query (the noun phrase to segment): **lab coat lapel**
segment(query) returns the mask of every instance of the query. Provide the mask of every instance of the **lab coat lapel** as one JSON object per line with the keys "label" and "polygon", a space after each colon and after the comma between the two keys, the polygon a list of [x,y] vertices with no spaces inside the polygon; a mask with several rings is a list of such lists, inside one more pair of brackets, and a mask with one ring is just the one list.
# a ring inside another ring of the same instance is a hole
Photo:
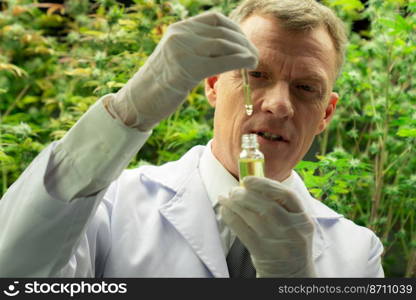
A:
{"label": "lab coat lapel", "polygon": [[312,205],[313,209],[312,218],[315,224],[315,230],[313,248],[313,256],[315,260],[324,253],[325,249],[331,246],[331,240],[328,234],[328,229],[335,225],[341,217],[343,219],[343,215],[337,213],[319,201],[311,197],[310,196],[310,201]]}
{"label": "lab coat lapel", "polygon": [[313,242],[312,251],[313,259],[316,260],[321,256],[324,251],[329,245],[329,243],[325,237],[319,221],[317,219],[313,219],[315,226],[314,238]]}
{"label": "lab coat lapel", "polygon": [[292,170],[294,178],[291,188],[298,194],[304,206],[305,211],[311,216],[315,226],[314,238],[313,243],[313,256],[314,260],[317,260],[331,244],[331,242],[328,238],[325,233],[325,228],[330,226],[340,218],[343,216],[335,212],[326,206],[321,202],[313,198],[307,189],[303,181],[298,174]]}
{"label": "lab coat lapel", "polygon": [[159,210],[164,216],[182,235],[205,265],[215,277],[228,277],[228,270],[220,239],[214,211],[205,191],[197,169],[195,167],[193,174],[189,174],[188,181],[177,191],[176,196],[162,206]]}

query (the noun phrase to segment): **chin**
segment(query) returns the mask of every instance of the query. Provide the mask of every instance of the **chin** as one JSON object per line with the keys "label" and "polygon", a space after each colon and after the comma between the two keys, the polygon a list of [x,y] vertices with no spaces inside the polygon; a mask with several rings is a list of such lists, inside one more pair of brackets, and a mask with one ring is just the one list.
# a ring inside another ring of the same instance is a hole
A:
{"label": "chin", "polygon": [[[275,163],[271,166],[265,168],[265,174],[267,178],[273,179],[278,181],[282,181],[288,177],[290,176],[291,172],[292,169],[287,167],[287,162],[285,162],[285,166],[286,167],[282,168],[283,162],[278,162],[280,163]],[[266,161],[267,163],[267,158]]]}

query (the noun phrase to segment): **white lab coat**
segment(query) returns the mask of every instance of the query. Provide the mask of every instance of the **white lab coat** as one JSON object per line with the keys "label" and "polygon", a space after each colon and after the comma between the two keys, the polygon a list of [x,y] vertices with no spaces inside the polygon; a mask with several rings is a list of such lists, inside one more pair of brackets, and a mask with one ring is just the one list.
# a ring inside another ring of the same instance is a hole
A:
{"label": "white lab coat", "polygon": [[[0,203],[0,277],[85,277],[89,276],[108,277],[228,277],[228,270],[212,205],[202,182],[198,166],[204,146],[194,147],[178,161],[159,166],[147,166],[132,170],[126,170],[106,189],[89,197],[77,198],[70,202],[55,196],[46,189],[44,181],[55,143],[41,153],[12,186]],[[316,226],[313,244],[313,256],[317,273],[321,277],[384,277],[380,261],[383,248],[379,239],[367,228],[358,226],[311,197],[301,179],[296,175],[295,190],[308,204],[311,216]],[[103,148],[101,152],[106,153],[105,141],[97,137],[97,145]],[[100,124],[103,138],[109,134]],[[121,137],[123,130],[116,135],[119,140],[130,137]],[[88,122],[87,131],[92,126]],[[126,154],[126,162],[131,154]],[[108,130],[115,126],[110,124]]]}
{"label": "white lab coat", "polygon": [[[86,233],[82,235],[75,248],[72,244],[77,237],[71,236],[71,232],[78,232],[83,220],[87,219],[94,202],[87,198],[78,200],[73,209],[60,207],[60,203],[49,203],[52,207],[47,211],[38,211],[45,218],[33,228],[27,231],[27,238],[38,244],[25,249],[12,249],[17,255],[11,255],[8,264],[19,264],[23,270],[27,269],[29,273],[21,273],[20,276],[66,276],[146,277],[228,277],[228,272],[213,209],[200,177],[198,166],[199,158],[203,151],[203,146],[196,146],[178,161],[169,163],[159,167],[149,166],[124,171],[118,180],[111,185],[90,221]],[[354,224],[310,196],[300,178],[296,177],[296,184],[298,193],[309,200],[316,229],[313,244],[313,255],[318,276],[323,277],[378,277],[383,276],[380,260],[382,246],[378,238],[368,229]],[[31,259],[46,263],[44,269],[38,264],[36,273],[30,273],[31,267],[26,268],[31,262],[24,259],[31,255],[26,253],[20,261],[20,252],[32,252]],[[73,214],[73,218],[63,224],[58,220],[66,214]],[[31,166],[31,169],[44,168],[44,162],[40,158],[38,166]],[[49,148],[41,155],[47,160]],[[71,255],[70,263],[63,261]]]}

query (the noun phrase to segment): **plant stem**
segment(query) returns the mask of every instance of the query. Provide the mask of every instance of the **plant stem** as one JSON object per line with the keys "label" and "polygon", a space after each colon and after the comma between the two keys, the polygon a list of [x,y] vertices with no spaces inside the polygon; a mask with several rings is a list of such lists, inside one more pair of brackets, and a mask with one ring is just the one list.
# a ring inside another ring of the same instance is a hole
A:
{"label": "plant stem", "polygon": [[383,239],[387,239],[390,231],[389,229],[390,229],[392,222],[393,215],[393,211],[392,207],[393,207],[392,203],[388,203],[387,214],[387,219],[386,223],[384,227],[385,227],[383,231]]}
{"label": "plant stem", "polygon": [[2,194],[0,195],[4,195],[6,193],[7,189],[7,171],[4,163],[2,163]]}
{"label": "plant stem", "polygon": [[376,155],[375,162],[375,191],[373,196],[372,203],[370,219],[371,226],[374,227],[373,222],[377,219],[378,215],[378,211],[383,194],[382,192],[384,184],[384,178],[383,167],[385,160],[385,139],[380,137],[379,141],[379,145],[380,153]]}
{"label": "plant stem", "polygon": [[408,146],[408,148],[407,148],[399,155],[397,159],[390,163],[390,165],[382,172],[385,174],[386,174],[388,170],[392,167],[398,162],[399,162],[401,158],[411,150],[413,149],[413,146]]}
{"label": "plant stem", "polygon": [[[2,191],[0,195],[3,195],[6,192],[7,188],[7,173],[6,166],[4,162],[0,162],[1,164],[2,182]],[[0,126],[0,149],[2,149],[2,134],[3,128]],[[1,122],[2,118],[1,113],[0,114],[0,124],[1,126]],[[1,199],[1,196],[0,197]]]}
{"label": "plant stem", "polygon": [[26,85],[21,91],[2,116],[0,116],[0,122],[7,116],[8,116],[20,100],[23,98],[30,86],[31,85]]}
{"label": "plant stem", "polygon": [[375,175],[375,179],[376,183],[374,196],[372,200],[372,206],[370,218],[370,222],[373,223],[377,219],[378,215],[378,210],[383,197],[384,175],[384,165],[387,160],[387,156],[386,145],[388,135],[389,127],[389,101],[390,93],[389,89],[391,81],[390,73],[393,63],[395,63],[390,61],[391,55],[391,48],[389,48],[388,55],[389,60],[387,66],[386,71],[387,78],[385,86],[384,121],[383,132],[383,136],[379,138],[379,146],[380,152],[376,156],[375,162],[376,164]]}
{"label": "plant stem", "polygon": [[[416,249],[414,244],[410,254],[408,258],[408,261],[406,269],[405,277],[411,277],[416,274]],[[410,211],[410,232],[412,232],[411,241],[416,244],[416,233],[414,233],[414,211]]]}
{"label": "plant stem", "polygon": [[406,269],[405,277],[409,278],[416,274],[416,249],[414,249],[413,251],[412,249],[410,256],[409,254],[409,259],[407,264]]}
{"label": "plant stem", "polygon": [[327,130],[325,130],[321,139],[320,146],[320,155],[324,156],[326,154],[327,150],[328,139],[329,131]]}

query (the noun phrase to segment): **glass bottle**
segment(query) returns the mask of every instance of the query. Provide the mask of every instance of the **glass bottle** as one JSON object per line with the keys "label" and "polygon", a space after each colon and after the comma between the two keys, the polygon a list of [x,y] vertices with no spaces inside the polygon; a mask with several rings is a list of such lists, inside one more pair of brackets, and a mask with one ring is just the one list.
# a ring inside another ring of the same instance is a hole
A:
{"label": "glass bottle", "polygon": [[244,177],[249,176],[255,176],[264,177],[264,157],[263,153],[259,150],[259,146],[257,140],[257,134],[242,134],[242,142],[241,144],[242,150],[239,157],[239,178],[241,183]]}

